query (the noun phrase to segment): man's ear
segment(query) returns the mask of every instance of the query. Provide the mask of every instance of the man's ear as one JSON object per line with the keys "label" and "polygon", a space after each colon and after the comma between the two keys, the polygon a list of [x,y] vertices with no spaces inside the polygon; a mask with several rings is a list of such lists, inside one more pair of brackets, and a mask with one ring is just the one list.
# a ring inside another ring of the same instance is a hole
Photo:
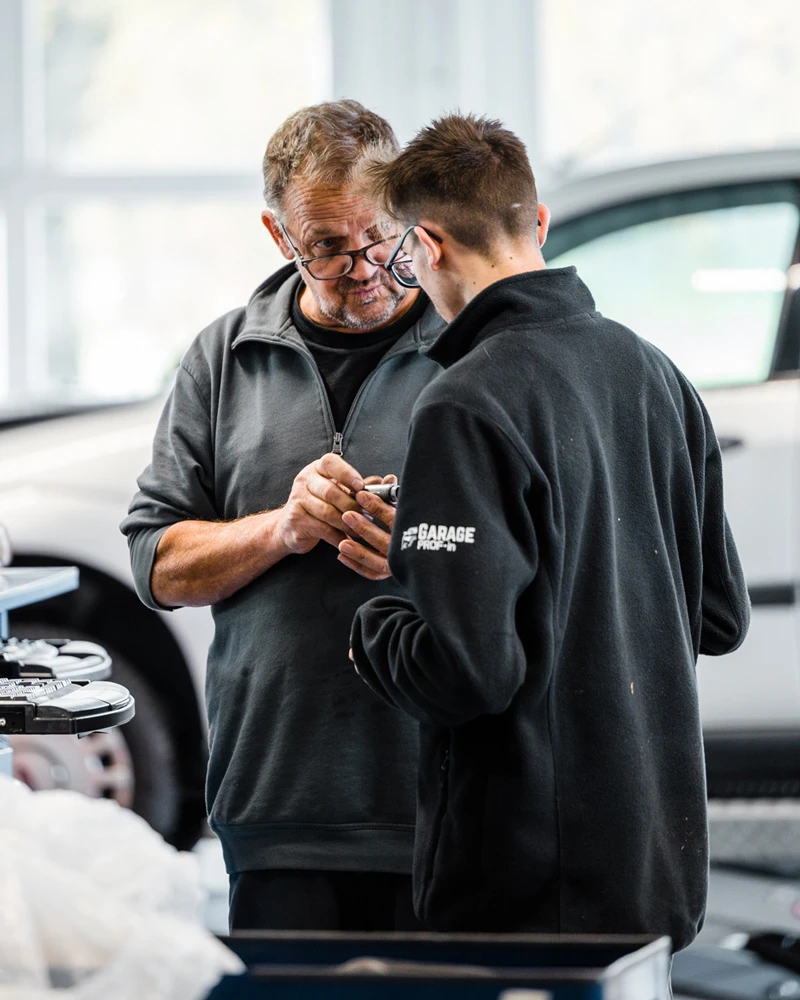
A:
{"label": "man's ear", "polygon": [[[441,266],[443,255],[443,244],[430,236],[421,225],[416,227],[415,233],[421,244],[425,247],[429,266],[431,270],[438,270]],[[435,231],[431,226],[431,231]]]}
{"label": "man's ear", "polygon": [[549,229],[551,214],[549,209],[544,205],[540,203],[538,207],[537,226],[537,236],[538,244],[540,248],[544,245]]}
{"label": "man's ear", "polygon": [[263,224],[268,230],[281,253],[287,260],[295,260],[295,255],[292,248],[287,241],[282,229],[273,213],[268,210],[261,211],[261,219]]}

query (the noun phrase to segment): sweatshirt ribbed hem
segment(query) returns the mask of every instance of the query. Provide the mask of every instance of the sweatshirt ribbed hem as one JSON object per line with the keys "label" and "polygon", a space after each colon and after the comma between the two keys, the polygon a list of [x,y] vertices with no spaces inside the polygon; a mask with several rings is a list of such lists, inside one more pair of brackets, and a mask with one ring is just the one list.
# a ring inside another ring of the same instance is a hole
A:
{"label": "sweatshirt ribbed hem", "polygon": [[211,822],[211,827],[220,839],[226,868],[229,873],[249,870],[296,869],[330,871],[350,871],[407,874],[411,872],[414,835],[414,826],[346,824],[342,825],[282,824],[270,826],[224,826]]}

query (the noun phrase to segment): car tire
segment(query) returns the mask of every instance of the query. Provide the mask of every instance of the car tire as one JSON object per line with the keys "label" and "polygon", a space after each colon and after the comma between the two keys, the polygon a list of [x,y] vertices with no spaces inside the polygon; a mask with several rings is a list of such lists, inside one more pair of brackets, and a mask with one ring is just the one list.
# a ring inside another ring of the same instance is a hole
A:
{"label": "car tire", "polygon": [[168,839],[174,834],[180,818],[181,796],[177,751],[165,714],[152,689],[136,670],[125,659],[109,650],[112,656],[112,680],[128,689],[136,701],[136,715],[121,731],[130,751],[134,770],[133,810],[145,819],[158,832]]}
{"label": "car tire", "polygon": [[[133,791],[131,808],[169,841],[179,826],[181,807],[181,790],[177,750],[164,710],[152,689],[130,661],[106,643],[102,643],[112,658],[112,670],[110,680],[120,684],[129,690],[136,702],[136,714],[128,724],[111,731],[123,739],[128,753],[119,756],[129,758],[133,773],[130,779]],[[44,638],[56,636],[53,626],[34,621],[25,621],[15,617],[13,631],[19,638]],[[71,639],[99,642],[97,637],[72,629],[65,628],[62,635]],[[100,792],[108,797],[117,797],[107,792]],[[125,766],[117,759],[115,766]],[[102,764],[110,763],[101,759]]]}

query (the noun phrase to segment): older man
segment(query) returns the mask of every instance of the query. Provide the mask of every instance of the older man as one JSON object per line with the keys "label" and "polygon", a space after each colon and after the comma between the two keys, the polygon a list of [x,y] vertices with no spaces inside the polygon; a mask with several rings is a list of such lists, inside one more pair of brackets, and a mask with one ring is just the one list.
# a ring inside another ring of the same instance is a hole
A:
{"label": "older man", "polygon": [[395,592],[382,554],[349,538],[341,514],[359,509],[352,492],[402,466],[410,412],[417,395],[439,370],[422,352],[443,326],[423,293],[403,288],[383,267],[398,234],[395,225],[358,191],[362,163],[395,155],[398,146],[388,123],[351,100],[306,107],[289,118],[271,138],[264,157],[265,225],[290,264],[263,282],[246,305],[218,319],[199,335],[184,356],[157,432],[153,454],[124,523],[139,595],[152,608],[211,605],[216,623],[207,674],[210,756],[207,791],[210,824],[221,840],[231,881],[231,928],[403,929],[413,926],[409,877],[414,829],[417,738],[415,722],[377,699],[353,674],[346,656],[349,624],[357,607],[371,596]]}

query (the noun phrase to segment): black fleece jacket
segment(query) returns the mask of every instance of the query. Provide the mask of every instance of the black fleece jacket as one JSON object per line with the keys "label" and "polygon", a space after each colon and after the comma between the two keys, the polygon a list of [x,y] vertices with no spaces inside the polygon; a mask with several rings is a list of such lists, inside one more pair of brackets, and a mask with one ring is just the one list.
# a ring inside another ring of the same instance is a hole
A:
{"label": "black fleece jacket", "polygon": [[414,872],[416,912],[435,930],[670,934],[677,949],[689,944],[703,921],[707,888],[706,790],[695,672],[697,653],[724,654],[741,644],[750,622],[746,586],[724,511],[720,452],[708,415],[690,383],[659,350],[601,314],[573,267],[522,274],[499,282],[478,294],[436,341],[428,355],[448,369],[424,390],[415,405],[389,562],[406,597],[380,596],[360,607],[351,641],[359,673],[375,693],[420,721],[422,739]]}

